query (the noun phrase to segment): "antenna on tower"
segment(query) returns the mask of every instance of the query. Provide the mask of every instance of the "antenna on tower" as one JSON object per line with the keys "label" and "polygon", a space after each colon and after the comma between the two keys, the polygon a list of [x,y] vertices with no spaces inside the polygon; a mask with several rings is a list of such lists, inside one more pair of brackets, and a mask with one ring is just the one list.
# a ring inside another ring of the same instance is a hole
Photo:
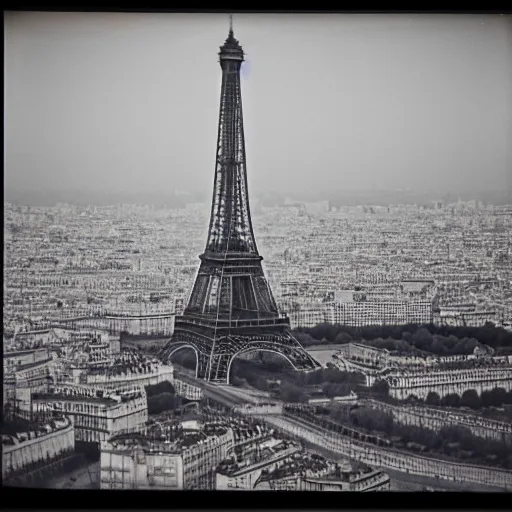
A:
{"label": "antenna on tower", "polygon": [[230,13],[229,18],[230,27],[229,34],[232,35],[233,35],[233,15],[231,14]]}

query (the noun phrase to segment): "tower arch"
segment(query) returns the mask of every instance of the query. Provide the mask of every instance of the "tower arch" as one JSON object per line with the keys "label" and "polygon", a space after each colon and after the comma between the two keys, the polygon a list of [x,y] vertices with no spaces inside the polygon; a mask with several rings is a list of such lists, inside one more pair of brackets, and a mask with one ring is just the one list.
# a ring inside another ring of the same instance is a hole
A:
{"label": "tower arch", "polygon": [[231,385],[231,368],[234,361],[239,357],[244,354],[255,352],[259,353],[264,352],[276,354],[283,358],[290,364],[293,369],[297,369],[292,359],[291,359],[286,355],[282,353],[277,350],[270,348],[258,348],[248,347],[242,349],[233,355],[230,359],[227,367],[226,374],[226,383]]}

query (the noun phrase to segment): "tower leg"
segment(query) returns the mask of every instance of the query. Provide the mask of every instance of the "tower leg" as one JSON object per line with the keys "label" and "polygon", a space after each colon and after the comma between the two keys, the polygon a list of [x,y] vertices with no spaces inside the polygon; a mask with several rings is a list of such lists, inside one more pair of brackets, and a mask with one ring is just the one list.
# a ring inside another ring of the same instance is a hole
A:
{"label": "tower leg", "polygon": [[165,363],[169,362],[172,355],[173,354],[178,351],[186,348],[193,349],[196,355],[196,378],[201,379],[206,379],[208,370],[209,359],[209,355],[199,344],[189,340],[172,339],[166,344],[161,353],[160,357]]}
{"label": "tower leg", "polygon": [[230,364],[233,358],[233,354],[220,353],[222,354],[212,354],[209,360],[210,364],[208,374],[208,380],[214,382],[225,383],[229,383],[229,377],[228,373],[230,366]]}
{"label": "tower leg", "polygon": [[198,351],[197,352],[197,357],[196,374],[196,378],[201,379],[206,379],[207,377],[207,371],[209,359],[208,356],[205,355]]}

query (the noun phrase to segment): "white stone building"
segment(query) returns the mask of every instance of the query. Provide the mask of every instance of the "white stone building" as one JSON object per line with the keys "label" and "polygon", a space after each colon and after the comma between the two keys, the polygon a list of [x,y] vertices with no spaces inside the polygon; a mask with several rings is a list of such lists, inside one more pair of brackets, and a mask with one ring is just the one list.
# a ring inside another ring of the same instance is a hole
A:
{"label": "white stone building", "polygon": [[19,433],[15,436],[2,435],[2,477],[4,481],[10,477],[25,470],[28,465],[45,462],[50,463],[58,458],[72,453],[75,448],[74,426],[68,418],[64,418],[61,420],[55,421],[53,427],[48,424],[38,427],[34,427],[33,431]]}
{"label": "white stone building", "polygon": [[75,428],[76,441],[91,443],[98,445],[109,438],[115,433],[128,429],[143,427],[148,419],[147,399],[145,391],[139,389],[129,393],[106,393],[103,389],[69,384],[55,386],[49,393],[39,393],[32,395],[32,415],[47,413],[53,411],[63,414],[71,419]]}
{"label": "white stone building", "polygon": [[163,435],[166,441],[159,441],[152,439],[152,429],[147,429],[143,432],[116,436],[101,445],[101,489],[162,489],[166,490],[199,489],[214,489],[214,470],[233,447],[234,442],[232,429],[223,426],[206,424],[199,426],[198,430],[184,431],[174,431],[162,425],[157,425],[158,435]]}

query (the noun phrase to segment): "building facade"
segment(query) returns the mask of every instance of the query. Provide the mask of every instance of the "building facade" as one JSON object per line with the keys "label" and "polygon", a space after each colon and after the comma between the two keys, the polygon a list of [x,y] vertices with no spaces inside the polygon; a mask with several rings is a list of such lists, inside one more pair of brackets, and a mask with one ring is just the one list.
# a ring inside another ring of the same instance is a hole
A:
{"label": "building facade", "polygon": [[78,377],[82,383],[92,386],[121,391],[129,391],[138,388],[142,388],[159,384],[166,381],[170,383],[174,383],[174,370],[172,364],[162,364],[158,361],[152,361],[151,363],[134,371],[129,369],[118,375],[109,375],[108,372],[84,373],[82,378]]}
{"label": "building facade", "polygon": [[202,388],[191,383],[186,380],[180,376],[180,378],[175,378],[173,383],[174,383],[176,394],[188,400],[196,401],[200,401],[204,396]]}
{"label": "building facade", "polygon": [[73,452],[75,448],[74,426],[69,419],[65,418],[54,422],[53,426],[48,424],[29,432],[23,432],[13,436],[2,435],[2,477],[5,482],[11,477],[21,473],[31,466],[37,465],[45,462],[49,464],[55,460]]}
{"label": "building facade", "polygon": [[273,439],[269,439],[258,446],[258,455],[251,463],[248,456],[239,460],[234,456],[230,459],[224,460],[221,465],[217,468],[216,475],[216,490],[251,490],[255,488],[261,476],[263,471],[272,471],[291,457],[301,451],[301,447],[297,444]]}
{"label": "building facade", "polygon": [[440,370],[426,369],[422,372],[394,371],[387,374],[384,378],[389,384],[390,396],[402,400],[412,396],[425,400],[430,392],[435,392],[442,398],[450,394],[457,394],[461,396],[466,390],[476,390],[479,395],[484,391],[490,391],[496,388],[503,388],[507,391],[512,391],[512,367],[505,367],[501,368],[474,368],[451,370]]}
{"label": "building facade", "polygon": [[147,398],[144,390],[139,390],[129,393],[107,393],[102,389],[71,385],[57,385],[49,393],[37,393],[32,396],[32,415],[42,415],[54,411],[65,415],[70,418],[75,428],[76,441],[91,443],[98,446],[117,432],[129,429],[143,427],[148,420]]}
{"label": "building facade", "polygon": [[116,436],[101,445],[101,489],[164,489],[168,490],[199,489],[215,489],[215,469],[234,446],[233,430],[221,426],[205,424],[196,431],[174,433],[172,438],[167,434],[167,440],[163,442],[153,439],[151,431],[147,429],[143,432]]}
{"label": "building facade", "polygon": [[432,301],[424,300],[369,301],[365,301],[337,302],[331,303],[329,315],[330,323],[356,327],[375,325],[431,324],[433,317]]}

